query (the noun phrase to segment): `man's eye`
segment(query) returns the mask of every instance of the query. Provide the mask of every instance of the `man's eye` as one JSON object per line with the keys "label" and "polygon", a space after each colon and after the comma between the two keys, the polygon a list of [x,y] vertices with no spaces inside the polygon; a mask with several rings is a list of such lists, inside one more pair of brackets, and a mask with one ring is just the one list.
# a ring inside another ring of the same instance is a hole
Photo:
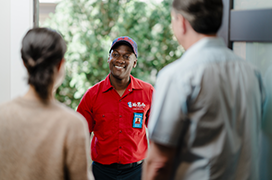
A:
{"label": "man's eye", "polygon": [[126,55],[125,54],[124,59],[129,59],[129,57],[130,56]]}
{"label": "man's eye", "polygon": [[117,57],[119,55],[114,53],[112,55],[113,57]]}

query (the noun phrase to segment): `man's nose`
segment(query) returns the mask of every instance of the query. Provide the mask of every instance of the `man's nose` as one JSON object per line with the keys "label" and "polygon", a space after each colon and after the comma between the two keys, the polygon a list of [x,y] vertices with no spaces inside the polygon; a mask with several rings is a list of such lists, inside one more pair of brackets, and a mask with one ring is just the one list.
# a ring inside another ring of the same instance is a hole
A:
{"label": "man's nose", "polygon": [[119,56],[116,60],[116,62],[123,63],[125,62],[123,56]]}

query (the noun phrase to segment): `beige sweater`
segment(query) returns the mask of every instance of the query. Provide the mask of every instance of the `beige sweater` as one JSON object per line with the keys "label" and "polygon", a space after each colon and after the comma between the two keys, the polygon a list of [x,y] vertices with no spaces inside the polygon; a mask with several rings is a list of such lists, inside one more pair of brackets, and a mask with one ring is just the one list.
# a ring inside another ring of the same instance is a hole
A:
{"label": "beige sweater", "polygon": [[66,179],[75,180],[81,180],[94,179],[88,169],[89,145],[89,135],[86,122],[83,117],[72,110],[57,102],[51,103],[46,106],[40,102],[27,100],[20,97],[7,103],[0,105],[0,180],[62,180]]}

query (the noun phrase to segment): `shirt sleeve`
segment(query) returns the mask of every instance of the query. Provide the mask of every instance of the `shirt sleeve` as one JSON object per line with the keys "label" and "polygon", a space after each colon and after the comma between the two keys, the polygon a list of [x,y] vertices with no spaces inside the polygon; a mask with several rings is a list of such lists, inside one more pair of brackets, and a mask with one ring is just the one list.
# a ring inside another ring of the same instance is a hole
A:
{"label": "shirt sleeve", "polygon": [[78,106],[77,111],[78,112],[85,118],[88,124],[90,134],[93,130],[94,124],[93,117],[92,106],[91,108],[92,103],[91,102],[90,91],[87,91],[84,95],[81,101]]}
{"label": "shirt sleeve", "polygon": [[187,101],[188,97],[191,92],[191,87],[186,79],[179,79],[168,71],[168,72],[159,73],[159,75],[155,87],[155,92],[153,96],[153,102],[151,110],[149,126],[149,132],[151,140],[160,144],[168,146],[177,146],[179,141],[180,136],[187,116]]}
{"label": "shirt sleeve", "polygon": [[79,118],[71,122],[69,128],[67,135],[65,150],[66,151],[65,156],[66,154],[65,163],[65,173],[67,177],[71,180],[79,180],[77,179],[86,180],[92,180],[94,179],[91,171],[90,168],[89,161],[90,163],[89,154],[90,145],[89,142],[89,135],[86,122],[83,118]]}
{"label": "shirt sleeve", "polygon": [[149,94],[150,100],[150,107],[146,114],[146,119],[145,124],[147,128],[148,126],[148,125],[150,114],[151,107],[152,103],[152,98],[153,100],[152,96],[153,98],[154,88],[151,86]]}

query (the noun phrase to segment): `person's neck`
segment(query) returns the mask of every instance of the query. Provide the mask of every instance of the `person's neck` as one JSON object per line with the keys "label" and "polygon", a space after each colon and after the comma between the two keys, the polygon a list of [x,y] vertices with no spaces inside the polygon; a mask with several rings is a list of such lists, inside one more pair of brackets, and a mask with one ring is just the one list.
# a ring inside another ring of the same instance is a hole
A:
{"label": "person's neck", "polygon": [[118,79],[114,77],[110,74],[110,81],[112,86],[113,86],[120,96],[121,97],[125,91],[130,82],[130,76],[124,79]]}
{"label": "person's neck", "polygon": [[204,38],[211,37],[217,37],[215,33],[215,35],[209,35],[197,33],[193,33],[193,34],[190,35],[192,36],[186,36],[189,37],[185,39],[183,45],[181,46],[183,46],[185,50],[189,49],[190,47],[199,41]]}
{"label": "person's neck", "polygon": [[[40,99],[38,94],[37,93],[35,89],[32,85],[30,85],[28,90],[27,93],[22,97],[29,100],[40,101],[42,100]],[[55,100],[53,92],[51,91],[49,99],[49,101],[53,101]]]}

